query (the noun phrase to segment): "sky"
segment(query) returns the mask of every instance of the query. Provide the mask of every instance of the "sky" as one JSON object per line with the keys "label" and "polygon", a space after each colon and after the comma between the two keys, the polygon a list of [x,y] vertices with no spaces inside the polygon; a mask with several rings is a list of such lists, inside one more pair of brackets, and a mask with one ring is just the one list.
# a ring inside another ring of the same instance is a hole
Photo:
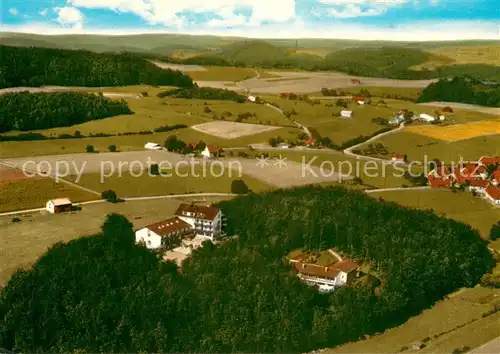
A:
{"label": "sky", "polygon": [[0,31],[36,33],[41,34],[81,33],[100,34],[175,33],[226,35],[262,38],[330,38],[376,40],[415,40],[500,39],[500,0],[0,0]]}

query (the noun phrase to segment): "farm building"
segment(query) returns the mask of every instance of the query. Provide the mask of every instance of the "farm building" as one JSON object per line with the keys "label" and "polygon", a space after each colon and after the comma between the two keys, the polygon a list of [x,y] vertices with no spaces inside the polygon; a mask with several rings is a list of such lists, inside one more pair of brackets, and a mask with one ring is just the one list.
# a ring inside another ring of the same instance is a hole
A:
{"label": "farm building", "polygon": [[500,168],[499,168],[492,173],[491,177],[491,181],[493,185],[498,186],[500,183]]}
{"label": "farm building", "polygon": [[70,212],[72,207],[72,202],[67,198],[61,198],[57,199],[49,200],[46,204],[46,209],[49,213],[56,214],[64,212]]}
{"label": "farm building", "polygon": [[451,173],[445,166],[441,166],[431,171],[427,176],[428,181],[431,188],[450,188],[452,184],[452,181],[450,177]]}
{"label": "farm building", "polygon": [[352,116],[353,112],[351,111],[343,110],[340,112],[340,116],[343,118],[352,118]]}
{"label": "farm building", "polygon": [[191,225],[192,228],[197,236],[205,237],[213,241],[222,235],[222,214],[220,209],[210,206],[203,206],[191,204],[181,204],[175,213],[179,218]]}
{"label": "farm building", "polygon": [[419,120],[427,122],[433,122],[437,119],[436,118],[430,115],[426,114],[420,114],[419,116]]}
{"label": "farm building", "polygon": [[345,260],[326,266],[305,263],[295,260],[291,260],[299,278],[305,283],[311,285],[318,286],[321,292],[329,292],[335,290],[335,288],[341,287],[349,284],[359,276],[359,265],[351,260]]}
{"label": "farm building", "polygon": [[479,159],[479,164],[480,164],[484,166],[491,165],[495,165],[500,164],[500,157],[486,157],[484,156]]}
{"label": "farm building", "polygon": [[306,140],[306,144],[309,146],[314,146],[315,144],[315,139],[313,138],[309,138]]}
{"label": "farm building", "polygon": [[256,102],[257,101],[257,97],[252,95],[250,95],[247,97],[248,101],[252,102]]}
{"label": "farm building", "polygon": [[277,147],[281,149],[286,149],[290,148],[290,145],[287,143],[281,142],[283,143],[278,144]]}
{"label": "farm building", "polygon": [[389,124],[394,125],[398,125],[405,121],[405,118],[403,114],[396,114],[389,122]]}
{"label": "farm building", "polygon": [[406,162],[407,156],[405,154],[393,153],[391,159],[394,162]]}
{"label": "farm building", "polygon": [[203,151],[201,153],[202,156],[206,158],[218,157],[220,155],[221,151],[221,150],[219,147],[215,146],[207,145]]}
{"label": "farm building", "polygon": [[178,217],[174,217],[169,219],[152,224],[136,231],[135,236],[136,243],[144,243],[148,249],[157,249],[163,246],[167,243],[167,239],[169,238],[182,236],[188,233],[192,230],[192,226],[188,223]]}
{"label": "farm building", "polygon": [[162,150],[163,148],[160,144],[149,142],[145,144],[144,148],[150,150]]}
{"label": "farm building", "polygon": [[496,186],[490,186],[485,189],[485,196],[487,200],[488,200],[495,205],[500,205],[500,188]]}

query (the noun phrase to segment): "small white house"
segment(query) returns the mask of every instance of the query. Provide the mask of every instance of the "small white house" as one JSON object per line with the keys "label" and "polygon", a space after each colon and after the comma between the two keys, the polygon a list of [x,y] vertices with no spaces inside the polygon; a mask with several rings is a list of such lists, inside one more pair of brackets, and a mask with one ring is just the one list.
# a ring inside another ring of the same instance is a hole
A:
{"label": "small white house", "polygon": [[357,104],[363,106],[365,105],[365,101],[363,100],[359,100],[358,99]]}
{"label": "small white house", "polygon": [[152,224],[140,229],[135,232],[135,239],[136,243],[144,243],[148,249],[156,249],[162,247],[166,242],[169,237],[181,236],[187,233],[192,229],[191,225],[177,217],[169,219]]}
{"label": "small white house", "polygon": [[49,213],[54,214],[65,212],[70,212],[72,207],[72,202],[67,198],[61,198],[57,199],[49,200],[46,204],[46,209]]}
{"label": "small white house", "polygon": [[437,119],[436,118],[430,115],[426,114],[420,114],[419,117],[420,120],[427,122],[433,122]]}
{"label": "small white house", "polygon": [[352,113],[353,113],[352,111],[342,110],[340,113],[341,117],[344,118],[352,118]]}
{"label": "small white house", "polygon": [[257,97],[252,95],[250,95],[246,98],[251,102],[255,102],[257,101]]}
{"label": "small white house", "polygon": [[281,149],[286,149],[290,148],[290,145],[286,143],[283,142],[277,145],[277,147]]}
{"label": "small white house", "polygon": [[446,121],[444,120],[446,119],[444,115],[440,115],[442,116],[439,116],[439,119],[442,123],[442,121]]}
{"label": "small white house", "polygon": [[149,142],[145,144],[144,148],[150,150],[162,150],[163,148],[160,144]]}
{"label": "small white house", "polygon": [[211,158],[217,156],[220,151],[220,149],[216,146],[212,146],[206,145],[204,150],[201,153],[202,157],[207,158]]}

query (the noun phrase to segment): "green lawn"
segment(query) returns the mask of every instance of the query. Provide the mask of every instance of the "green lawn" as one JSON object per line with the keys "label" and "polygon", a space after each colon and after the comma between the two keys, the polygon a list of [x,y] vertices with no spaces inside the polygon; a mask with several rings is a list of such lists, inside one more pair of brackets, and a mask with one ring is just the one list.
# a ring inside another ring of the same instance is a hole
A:
{"label": "green lawn", "polygon": [[375,198],[382,198],[387,201],[391,201],[403,205],[421,209],[432,209],[439,215],[445,216],[469,224],[480,232],[483,237],[488,237],[489,231],[492,225],[500,219],[500,209],[493,206],[479,197],[475,197],[467,192],[460,192],[454,193],[448,190],[434,190],[433,189],[416,191],[406,190],[390,192],[373,193],[369,195]]}
{"label": "green lawn", "polygon": [[197,71],[187,72],[186,74],[190,76],[193,80],[198,81],[240,81],[252,78],[256,76],[255,71],[249,68],[230,67],[210,66],[205,66],[207,70],[201,71]]}
{"label": "green lawn", "polygon": [[65,183],[57,183],[53,180],[48,178],[34,178],[7,182],[0,182],[0,212],[6,212],[19,210],[45,207],[46,202],[51,199],[67,197],[74,202],[78,202],[98,199],[98,197],[92,194],[71,186]]}
{"label": "green lawn", "polygon": [[139,177],[135,177],[128,173],[122,175],[121,177],[117,175],[107,178],[101,183],[100,174],[86,174],[81,177],[79,184],[96,191],[113,190],[121,197],[128,197],[151,196],[175,194],[200,193],[231,193],[231,181],[239,179],[243,179],[251,191],[260,192],[273,188],[259,180],[246,176],[239,177],[237,171],[226,171],[222,176],[218,177],[221,171],[219,167],[215,167],[212,174],[208,166],[205,172],[199,167],[193,169],[189,168],[182,168],[177,175],[174,170],[170,171],[164,171],[165,174],[171,174],[171,176],[150,176],[146,173]]}
{"label": "green lawn", "polygon": [[[425,156],[427,156],[427,161],[437,158],[442,161],[449,162],[453,161],[458,162],[461,156],[465,161],[473,161],[477,160],[482,156],[496,156],[500,155],[500,135],[484,136],[456,142],[448,142],[434,139],[418,134],[403,131],[394,133],[377,140],[376,142],[384,144],[389,152],[396,152],[406,154],[409,160],[424,161]],[[367,146],[360,146],[361,149]]]}

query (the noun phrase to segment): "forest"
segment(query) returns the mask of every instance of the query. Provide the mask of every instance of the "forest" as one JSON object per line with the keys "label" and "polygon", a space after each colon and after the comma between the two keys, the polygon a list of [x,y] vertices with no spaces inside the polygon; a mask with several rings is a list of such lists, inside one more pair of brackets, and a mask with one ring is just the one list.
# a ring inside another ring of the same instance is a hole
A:
{"label": "forest", "polygon": [[83,93],[67,92],[62,93],[12,93],[0,95],[0,133],[12,131],[24,131],[76,125],[88,121],[110,117],[123,114],[131,114],[132,112],[124,100],[113,100],[106,98],[101,95]]}
{"label": "forest", "polygon": [[[339,187],[305,187],[238,197],[219,204],[227,218],[227,232],[239,236],[233,240],[216,246],[210,243],[195,251],[179,273],[174,264],[161,261],[160,257],[140,246],[135,246],[132,224],[123,216],[109,214],[99,234],[55,245],[28,270],[17,271],[0,294],[0,347],[19,352],[147,352],[302,352],[338,345],[401,324],[456,289],[477,284],[484,273],[491,269],[493,260],[486,243],[470,226],[438,216],[430,211],[420,211],[369,198],[361,192],[352,192]],[[361,282],[323,295],[300,281],[284,258],[291,251],[298,248],[322,250],[331,247],[364,265],[381,280],[380,284]]]}
{"label": "forest", "polygon": [[158,93],[157,97],[161,98],[168,97],[191,99],[220,100],[228,100],[237,102],[242,103],[246,101],[245,97],[233,91],[225,89],[220,89],[208,87],[201,87],[195,86],[187,88],[179,88],[174,90],[170,90]]}
{"label": "forest", "polygon": [[167,69],[161,69],[136,54],[121,53],[117,54],[67,50],[29,47],[25,48],[18,47],[0,46],[0,88],[27,86],[34,87],[45,85],[78,86],[91,87],[137,85],[141,84],[189,87],[193,85],[192,79],[180,72]]}
{"label": "forest", "polygon": [[458,102],[470,104],[475,104],[485,106],[500,107],[500,84],[487,85],[478,80],[467,77],[456,77],[450,80],[443,79],[431,84],[426,88],[423,91],[417,102],[431,102],[435,101],[452,102]]}

